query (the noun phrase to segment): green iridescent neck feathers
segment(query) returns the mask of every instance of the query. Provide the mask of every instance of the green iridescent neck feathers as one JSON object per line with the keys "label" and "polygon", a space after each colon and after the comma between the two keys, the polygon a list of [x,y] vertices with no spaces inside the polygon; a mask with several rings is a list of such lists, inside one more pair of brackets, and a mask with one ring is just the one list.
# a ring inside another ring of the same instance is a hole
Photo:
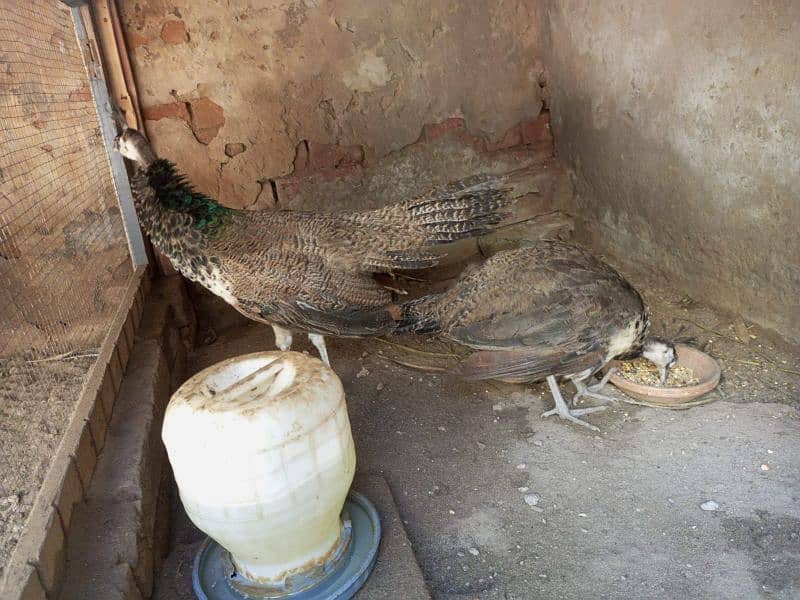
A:
{"label": "green iridescent neck feathers", "polygon": [[211,198],[195,190],[182,174],[178,172],[174,164],[165,159],[158,159],[150,165],[147,171],[147,175],[149,183],[156,193],[158,199],[165,208],[187,215],[192,218],[193,227],[210,236],[217,234],[226,223],[233,210],[221,205]]}

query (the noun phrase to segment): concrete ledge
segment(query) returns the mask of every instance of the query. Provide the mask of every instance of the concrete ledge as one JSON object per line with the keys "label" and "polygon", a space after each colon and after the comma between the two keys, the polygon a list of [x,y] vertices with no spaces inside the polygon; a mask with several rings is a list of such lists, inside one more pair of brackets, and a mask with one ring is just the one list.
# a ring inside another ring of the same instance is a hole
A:
{"label": "concrete ledge", "polygon": [[398,598],[405,600],[429,600],[431,596],[425,583],[423,574],[415,556],[392,493],[385,479],[379,475],[358,473],[352,487],[368,498],[376,507],[381,517],[382,535],[378,558],[373,572],[364,586],[355,597],[358,600],[394,600]]}
{"label": "concrete ledge", "polygon": [[35,500],[21,537],[0,581],[0,597],[5,599],[28,598],[54,598],[58,596],[64,572],[65,541],[74,513],[74,506],[83,499],[93,477],[98,455],[102,449],[114,399],[126,367],[129,354],[126,330],[132,334],[141,318],[141,306],[150,286],[145,268],[139,268],[132,274],[119,308],[102,343],[97,360],[88,375],[72,418],[63,436]]}
{"label": "concrete ledge", "polygon": [[60,596],[66,600],[81,598],[150,598],[156,567],[164,553],[162,530],[169,529],[159,508],[160,489],[166,467],[166,455],[160,440],[160,425],[175,382],[181,379],[187,347],[193,341],[184,336],[194,334],[192,312],[180,278],[174,277],[156,283],[146,306],[141,327],[131,351],[127,371],[122,381],[103,448],[97,461],[91,486],[84,491],[85,502],[75,507],[67,545],[66,573]]}

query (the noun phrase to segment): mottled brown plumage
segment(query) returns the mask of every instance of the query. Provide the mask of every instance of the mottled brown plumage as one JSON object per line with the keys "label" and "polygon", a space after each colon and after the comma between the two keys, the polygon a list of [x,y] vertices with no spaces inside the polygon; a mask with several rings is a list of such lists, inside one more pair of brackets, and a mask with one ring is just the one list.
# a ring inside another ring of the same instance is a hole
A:
{"label": "mottled brown plumage", "polygon": [[533,246],[499,253],[462,276],[455,286],[442,294],[418,299],[403,306],[409,321],[400,326],[401,330],[421,332],[435,331],[474,351],[453,370],[468,379],[496,379],[518,383],[534,382],[551,377],[563,377],[574,381],[581,395],[600,396],[583,383],[613,358],[644,352],[649,359],[661,360],[658,353],[665,352],[667,364],[675,359],[672,345],[659,340],[644,341],[651,318],[641,296],[617,271],[579,246],[561,241],[542,241]]}
{"label": "mottled brown plumage", "polygon": [[192,189],[167,161],[157,159],[144,137],[134,130],[125,130],[117,140],[117,149],[138,164],[131,183],[140,220],[153,242],[185,276],[202,284],[251,318],[315,334],[343,336],[363,336],[389,332],[394,328],[399,315],[390,290],[376,282],[374,274],[431,267],[438,262],[430,247],[486,233],[501,221],[513,199],[512,190],[530,175],[475,176],[436,189],[424,196],[372,211],[339,214],[292,211],[242,211],[227,209]]}

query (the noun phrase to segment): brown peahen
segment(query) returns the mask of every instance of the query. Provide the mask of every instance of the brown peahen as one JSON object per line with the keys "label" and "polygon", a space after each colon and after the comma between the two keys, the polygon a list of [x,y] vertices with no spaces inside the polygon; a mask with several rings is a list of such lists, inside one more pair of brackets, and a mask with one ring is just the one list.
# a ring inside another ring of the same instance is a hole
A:
{"label": "brown peahen", "polygon": [[168,160],[158,158],[146,138],[135,129],[124,129],[115,141],[115,149],[136,164],[131,183],[139,220],[154,244],[185,277],[198,282],[248,317],[274,326],[277,346],[286,351],[292,344],[291,330],[306,331],[327,364],[328,358],[323,335],[358,337],[392,332],[402,313],[393,300],[392,290],[380,284],[375,275],[433,267],[438,261],[431,247],[483,234],[494,228],[507,213],[519,186],[530,185],[530,175],[521,172],[504,176],[476,176],[443,186],[420,197],[372,211],[337,214],[282,210],[270,211],[242,211],[225,207],[195,190]]}
{"label": "brown peahen", "polygon": [[586,382],[611,360],[642,355],[659,367],[663,382],[669,368],[677,361],[673,343],[656,338],[645,338],[650,322],[650,314],[640,294],[613,268],[577,245],[558,241],[540,241],[536,245],[498,253],[460,278],[455,285],[442,294],[426,296],[404,304],[406,322],[399,325],[398,331],[436,332],[472,350],[449,370],[471,380],[496,379],[516,383],[529,383],[546,379],[555,402],[555,409],[545,412],[542,416],[556,415],[594,429],[598,429],[576,417],[600,410],[605,406],[570,410],[561,395],[556,378],[561,377],[572,381],[577,389],[573,402],[583,395],[605,401],[611,399],[599,393],[609,376],[594,386]]}

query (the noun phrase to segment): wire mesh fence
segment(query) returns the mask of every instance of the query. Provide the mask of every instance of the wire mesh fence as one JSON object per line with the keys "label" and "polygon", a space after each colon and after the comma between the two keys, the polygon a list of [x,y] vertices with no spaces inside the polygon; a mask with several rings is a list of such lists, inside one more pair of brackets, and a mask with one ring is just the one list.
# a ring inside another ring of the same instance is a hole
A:
{"label": "wire mesh fence", "polygon": [[80,395],[82,385],[123,296],[132,268],[112,177],[87,72],[69,9],[54,0],[0,0],[0,243],[0,574],[15,546],[29,510]]}

